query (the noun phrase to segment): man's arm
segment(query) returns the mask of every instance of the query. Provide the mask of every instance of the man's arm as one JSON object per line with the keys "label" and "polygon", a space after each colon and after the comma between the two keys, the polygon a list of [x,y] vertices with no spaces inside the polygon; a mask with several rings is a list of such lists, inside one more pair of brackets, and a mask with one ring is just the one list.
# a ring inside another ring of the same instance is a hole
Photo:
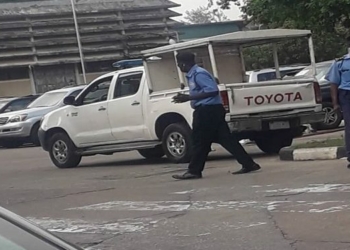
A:
{"label": "man's arm", "polygon": [[208,75],[204,73],[198,73],[195,78],[196,83],[203,91],[202,93],[194,94],[196,95],[191,95],[179,94],[173,98],[175,103],[182,103],[194,100],[200,100],[212,97],[219,95],[219,90],[216,82]]}
{"label": "man's arm", "polygon": [[195,82],[203,91],[203,93],[195,94],[197,95],[192,95],[190,96],[190,100],[200,100],[208,98],[217,96],[219,94],[219,90],[217,84],[213,78],[207,74],[205,73],[198,73],[195,77]]}
{"label": "man's arm", "polygon": [[325,79],[331,82],[330,88],[332,101],[334,109],[339,109],[338,92],[338,88],[341,82],[341,77],[337,62],[334,62],[330,69],[328,73],[326,74]]}
{"label": "man's arm", "polygon": [[340,108],[338,98],[338,85],[331,83],[330,87],[331,95],[332,102],[333,106],[334,109],[338,109]]}
{"label": "man's arm", "polygon": [[206,92],[202,93],[200,93],[195,95],[191,95],[189,98],[189,100],[200,100],[208,98],[217,96],[219,92],[220,91],[216,91],[212,92],[204,93]]}

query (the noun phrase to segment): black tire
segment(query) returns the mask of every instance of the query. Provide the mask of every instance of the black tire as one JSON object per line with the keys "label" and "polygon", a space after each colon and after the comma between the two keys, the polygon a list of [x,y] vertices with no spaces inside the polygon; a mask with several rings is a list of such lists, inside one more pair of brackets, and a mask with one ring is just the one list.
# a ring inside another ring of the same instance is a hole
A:
{"label": "black tire", "polygon": [[329,130],[338,128],[341,123],[343,119],[343,116],[341,110],[334,111],[332,103],[324,103],[323,105],[323,109],[326,113],[325,119],[324,122],[321,123],[311,124],[311,127],[315,130]]}
{"label": "black tire", "polygon": [[[192,140],[191,136],[192,132],[189,126],[185,123],[176,123],[168,126],[164,131],[162,139],[162,143],[164,152],[167,157],[171,162],[176,163],[187,163],[191,160],[192,152]],[[173,136],[178,136],[178,142],[175,142],[178,146],[179,151],[176,154],[176,149],[171,150],[170,144],[171,138],[176,138]]]}
{"label": "black tire", "polygon": [[[67,168],[73,168],[78,166],[81,161],[82,157],[81,155],[76,154],[76,148],[74,144],[68,136],[67,134],[63,133],[58,133],[53,135],[50,139],[49,144],[49,151],[50,157],[52,161],[56,167],[64,169]],[[58,159],[60,158],[58,154],[62,154],[61,160]]]}
{"label": "black tire", "polygon": [[256,144],[259,148],[259,149],[268,154],[278,154],[281,149],[285,147],[291,146],[293,141],[293,137],[292,133],[289,133],[289,131],[280,131],[273,133],[269,133],[262,135],[255,139]]}
{"label": "black tire", "polygon": [[38,133],[40,125],[39,123],[38,123],[34,125],[31,131],[30,138],[30,142],[36,146],[41,146],[40,141],[38,135]]}
{"label": "black tire", "polygon": [[18,148],[22,146],[23,145],[23,141],[16,140],[13,140],[9,141],[2,141],[0,144],[2,147],[10,149]]}
{"label": "black tire", "polygon": [[162,158],[165,154],[161,145],[157,146],[155,148],[147,149],[138,150],[139,154],[145,158],[148,159],[157,159]]}

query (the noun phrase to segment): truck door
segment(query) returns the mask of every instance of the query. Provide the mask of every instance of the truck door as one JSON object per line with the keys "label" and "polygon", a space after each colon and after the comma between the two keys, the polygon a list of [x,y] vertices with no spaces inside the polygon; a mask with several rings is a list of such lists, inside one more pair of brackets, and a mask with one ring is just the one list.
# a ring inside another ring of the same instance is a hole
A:
{"label": "truck door", "polygon": [[142,70],[137,72],[127,73],[119,75],[115,85],[113,97],[109,104],[108,114],[113,136],[117,142],[121,142],[142,141],[146,139],[145,137],[147,129],[144,123],[143,108],[142,102],[143,100],[143,91],[142,86],[144,85],[140,83],[144,82]]}
{"label": "truck door", "polygon": [[109,91],[113,76],[109,76],[98,80],[89,86],[78,98],[76,106],[71,106],[68,115],[70,120],[69,125],[71,133],[74,134],[75,141],[78,145],[76,146],[87,146],[97,144],[104,144],[115,140],[112,134],[108,118],[108,102],[107,100]]}

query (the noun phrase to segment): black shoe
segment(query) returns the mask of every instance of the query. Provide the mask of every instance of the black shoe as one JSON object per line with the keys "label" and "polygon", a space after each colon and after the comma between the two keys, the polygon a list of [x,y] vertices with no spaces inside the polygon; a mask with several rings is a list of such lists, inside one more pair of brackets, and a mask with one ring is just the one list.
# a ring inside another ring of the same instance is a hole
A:
{"label": "black shoe", "polygon": [[350,162],[347,166],[348,169],[350,169]]}
{"label": "black shoe", "polygon": [[244,167],[240,170],[232,173],[234,175],[246,174],[248,173],[257,171],[261,169],[261,168],[258,164],[254,164],[254,165],[248,168],[249,167]]}
{"label": "black shoe", "polygon": [[175,179],[180,180],[185,180],[198,179],[202,178],[202,174],[193,174],[189,172],[187,172],[182,175],[175,175],[171,176]]}

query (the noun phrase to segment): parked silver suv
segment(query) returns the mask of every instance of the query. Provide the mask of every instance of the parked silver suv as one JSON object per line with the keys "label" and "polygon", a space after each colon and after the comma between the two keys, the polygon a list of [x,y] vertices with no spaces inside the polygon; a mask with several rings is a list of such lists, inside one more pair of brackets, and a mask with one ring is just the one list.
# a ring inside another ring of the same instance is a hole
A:
{"label": "parked silver suv", "polygon": [[40,125],[40,121],[44,116],[52,111],[64,106],[63,99],[68,96],[76,96],[83,90],[85,86],[77,86],[73,87],[65,88],[48,92],[44,94],[29,105],[27,109],[19,111],[6,113],[0,115],[0,145],[7,148],[15,148],[27,143],[32,143],[35,145],[40,145],[38,137],[38,130]]}

